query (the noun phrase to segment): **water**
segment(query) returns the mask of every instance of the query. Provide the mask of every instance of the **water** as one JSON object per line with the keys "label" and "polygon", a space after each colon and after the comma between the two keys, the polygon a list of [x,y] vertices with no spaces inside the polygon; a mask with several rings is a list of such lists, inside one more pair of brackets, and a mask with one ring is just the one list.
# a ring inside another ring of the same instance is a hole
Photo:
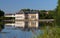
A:
{"label": "water", "polygon": [[33,38],[33,37],[42,33],[41,30],[35,30],[25,31],[20,29],[16,29],[13,27],[5,27],[5,30],[4,28],[0,34],[0,38]]}

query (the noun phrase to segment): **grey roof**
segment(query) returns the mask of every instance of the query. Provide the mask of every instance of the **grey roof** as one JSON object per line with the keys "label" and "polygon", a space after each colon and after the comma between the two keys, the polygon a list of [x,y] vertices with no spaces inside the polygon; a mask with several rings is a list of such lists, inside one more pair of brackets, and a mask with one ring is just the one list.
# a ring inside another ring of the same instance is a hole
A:
{"label": "grey roof", "polygon": [[36,11],[19,11],[19,12],[15,14],[35,14],[39,12]]}
{"label": "grey roof", "polygon": [[18,14],[24,14],[24,12],[22,11],[17,12],[19,13],[15,13]]}
{"label": "grey roof", "polygon": [[23,13],[28,14],[35,14],[39,12],[35,11],[26,11]]}

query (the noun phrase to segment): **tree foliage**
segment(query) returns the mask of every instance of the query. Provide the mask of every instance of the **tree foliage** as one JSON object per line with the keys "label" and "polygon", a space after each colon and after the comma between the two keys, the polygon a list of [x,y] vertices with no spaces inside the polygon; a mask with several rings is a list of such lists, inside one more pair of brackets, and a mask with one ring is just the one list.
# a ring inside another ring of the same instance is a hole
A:
{"label": "tree foliage", "polygon": [[[48,11],[44,10],[40,10],[39,13],[40,20],[41,19],[53,19],[54,17],[54,11],[50,10]],[[45,13],[49,12],[48,13],[48,14]]]}
{"label": "tree foliage", "polygon": [[20,9],[23,11],[30,11],[30,9]]}
{"label": "tree foliage", "polygon": [[4,11],[0,10],[0,30],[4,28],[4,21],[3,23],[4,15]]}
{"label": "tree foliage", "polygon": [[0,17],[3,16],[4,16],[4,11],[0,10]]}
{"label": "tree foliage", "polygon": [[59,27],[60,25],[60,0],[58,0],[58,5],[56,9],[56,13],[57,11],[56,16],[56,22]]}

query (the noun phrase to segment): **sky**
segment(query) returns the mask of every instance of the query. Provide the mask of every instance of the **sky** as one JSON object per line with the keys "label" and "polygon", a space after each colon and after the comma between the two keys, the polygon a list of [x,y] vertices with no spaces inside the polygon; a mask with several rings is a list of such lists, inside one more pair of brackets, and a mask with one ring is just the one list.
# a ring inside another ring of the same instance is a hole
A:
{"label": "sky", "polygon": [[0,0],[0,9],[4,11],[6,13],[13,13],[17,12],[22,9],[29,8],[30,9],[43,10],[52,10],[56,8],[57,4],[57,0]]}

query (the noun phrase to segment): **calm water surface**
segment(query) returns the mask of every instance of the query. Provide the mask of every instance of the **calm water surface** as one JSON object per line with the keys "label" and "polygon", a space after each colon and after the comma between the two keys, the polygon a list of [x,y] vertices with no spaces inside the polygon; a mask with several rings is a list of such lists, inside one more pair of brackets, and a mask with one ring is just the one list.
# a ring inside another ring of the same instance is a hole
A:
{"label": "calm water surface", "polygon": [[0,38],[32,38],[37,35],[41,34],[43,32],[40,30],[35,30],[31,31],[33,30],[27,31],[25,31],[20,29],[16,29],[13,27],[5,27],[5,30],[4,28],[0,34]]}

